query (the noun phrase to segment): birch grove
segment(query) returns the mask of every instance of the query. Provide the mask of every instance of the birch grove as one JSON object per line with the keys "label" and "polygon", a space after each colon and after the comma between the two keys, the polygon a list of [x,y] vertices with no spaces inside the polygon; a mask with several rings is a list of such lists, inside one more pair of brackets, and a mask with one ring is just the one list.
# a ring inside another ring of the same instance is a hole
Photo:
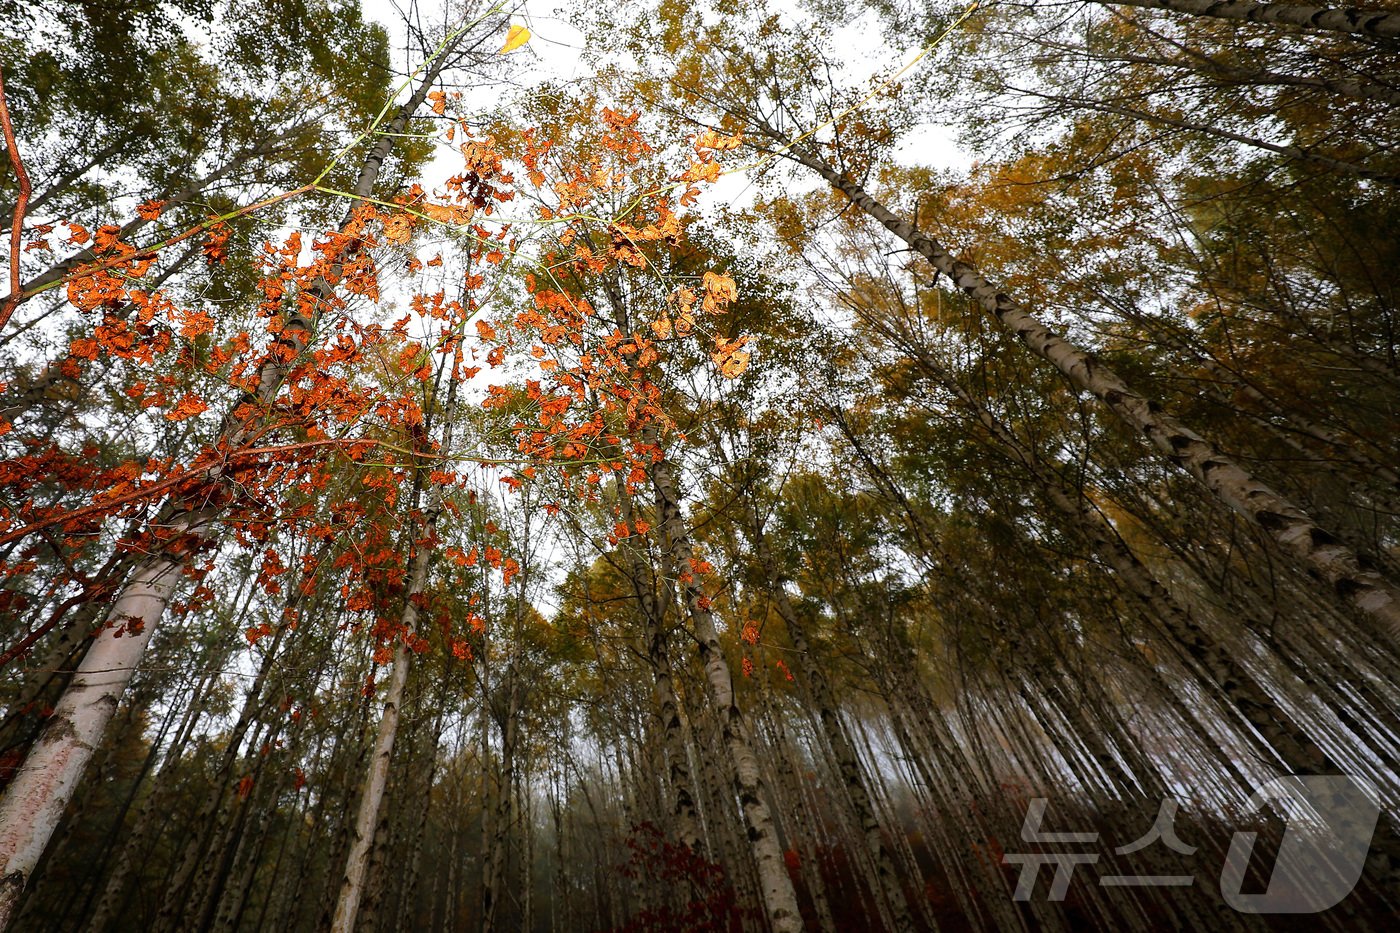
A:
{"label": "birch grove", "polygon": [[1397,75],[1393,3],[1353,8],[1229,0],[1116,0],[1079,4],[619,2],[608,6],[183,0],[50,6],[2,5],[5,283],[0,375],[0,930],[28,931],[886,931],[1387,929],[1400,901],[1400,558]]}

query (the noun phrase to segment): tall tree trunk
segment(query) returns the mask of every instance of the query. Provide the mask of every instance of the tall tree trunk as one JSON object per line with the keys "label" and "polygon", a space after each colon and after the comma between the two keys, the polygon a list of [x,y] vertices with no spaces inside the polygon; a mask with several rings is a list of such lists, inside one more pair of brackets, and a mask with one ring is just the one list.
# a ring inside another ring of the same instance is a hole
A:
{"label": "tall tree trunk", "polygon": [[874,866],[879,889],[888,904],[894,931],[901,933],[915,929],[914,921],[867,788],[867,777],[840,717],[833,691],[821,665],[812,652],[805,629],[788,597],[753,503],[745,499],[745,531],[753,546],[768,584],[768,593],[787,630],[797,656],[805,687],[815,705],[826,742],[836,759],[837,771],[847,793],[862,837]]}
{"label": "tall tree trunk", "polygon": [[1381,10],[1254,2],[1250,0],[1096,0],[1103,4],[1121,5],[1229,20],[1292,26],[1384,39],[1400,38],[1400,13]]}
{"label": "tall tree trunk", "polygon": [[733,763],[736,790],[758,872],[765,909],[770,927],[777,933],[798,933],[802,923],[795,893],[776,834],[776,828],[769,811],[758,762],[754,754],[747,722],[736,701],[731,673],[725,657],[708,601],[691,571],[692,548],[670,462],[664,459],[652,466],[651,475],[662,536],[675,572],[692,581],[683,584],[683,593],[698,646],[712,707],[719,721],[722,740]]}
{"label": "tall tree trunk", "polygon": [[[384,695],[381,717],[367,775],[353,827],[352,843],[346,862],[331,928],[332,933],[352,933],[364,887],[397,735],[409,665],[409,651],[406,638],[416,632],[420,597],[424,592],[433,555],[437,521],[443,508],[441,491],[435,487],[430,493],[432,501],[420,527],[414,522],[409,539],[415,549],[408,580],[389,682]],[[449,399],[444,448],[451,449],[451,403]]]}
{"label": "tall tree trunk", "polygon": [[[167,784],[182,756],[184,747],[202,715],[204,694],[214,681],[216,675],[210,674],[202,678],[194,689],[182,718],[151,788],[139,808],[132,828],[117,853],[115,861],[103,887],[94,912],[87,922],[87,929],[95,933],[104,933],[118,915],[125,901],[127,887],[137,860],[143,854],[146,842],[155,824],[154,818],[158,801],[163,797],[163,786]],[[152,753],[158,749],[158,742]]]}
{"label": "tall tree trunk", "polygon": [[[665,607],[658,603],[649,568],[637,548],[629,543],[622,544],[628,559],[628,575],[642,611],[647,660],[652,670],[657,714],[666,753],[668,778],[674,799],[672,814],[677,839],[692,852],[702,852],[702,840],[679,705],[676,695],[665,626]],[[636,526],[630,497],[623,490],[620,475],[615,475],[614,487],[622,518],[630,529]]]}
{"label": "tall tree trunk", "polygon": [[521,692],[515,663],[511,660],[507,667],[503,688],[506,694],[504,718],[501,723],[502,737],[501,772],[489,842],[483,853],[485,858],[481,890],[481,933],[489,933],[496,929],[497,916],[504,891],[502,885],[505,875],[509,838],[514,822],[514,786]]}
{"label": "tall tree trunk", "polygon": [[[280,646],[290,626],[290,619],[284,616],[272,638],[231,731],[214,776],[212,784],[197,812],[191,834],[180,851],[181,855],[164,893],[164,901],[153,926],[160,931],[183,929],[182,921],[192,905],[188,904],[191,881],[202,867],[208,871],[210,845],[231,816],[223,807],[241,759],[248,759],[255,752],[262,727],[260,716],[267,702],[265,688]],[[248,755],[239,755],[250,729],[254,732]],[[206,886],[195,883],[192,891],[199,892]],[[241,812],[234,817],[241,821]]]}

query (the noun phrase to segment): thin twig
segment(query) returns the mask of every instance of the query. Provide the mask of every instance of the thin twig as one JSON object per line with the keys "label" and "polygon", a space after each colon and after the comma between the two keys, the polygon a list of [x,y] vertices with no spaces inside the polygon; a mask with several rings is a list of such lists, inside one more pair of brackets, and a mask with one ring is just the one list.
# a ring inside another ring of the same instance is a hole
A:
{"label": "thin twig", "polygon": [[4,90],[3,71],[0,69],[0,119],[8,154],[19,184],[19,193],[12,220],[10,243],[10,293],[0,311],[0,330],[7,324],[21,297],[21,280],[20,265],[22,225],[33,188],[20,156]]}

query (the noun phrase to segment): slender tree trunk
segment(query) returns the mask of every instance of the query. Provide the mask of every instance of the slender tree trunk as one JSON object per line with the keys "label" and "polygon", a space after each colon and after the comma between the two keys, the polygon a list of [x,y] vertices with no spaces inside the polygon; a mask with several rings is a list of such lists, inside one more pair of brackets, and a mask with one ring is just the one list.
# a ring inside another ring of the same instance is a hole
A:
{"label": "slender tree trunk", "polygon": [[[775,825],[765,797],[760,767],[754,753],[748,724],[735,699],[732,677],[705,594],[692,573],[692,548],[671,463],[664,458],[651,466],[650,473],[662,543],[674,573],[687,581],[682,584],[683,598],[697,643],[711,707],[718,720],[722,741],[733,767],[733,778],[758,876],[766,915],[774,933],[795,933],[801,928],[802,920],[795,893],[777,837]],[[624,332],[630,329],[626,303],[609,283],[608,296]],[[655,425],[643,428],[642,440],[659,447],[659,435]]]}
{"label": "slender tree trunk", "polygon": [[520,696],[521,692],[515,663],[510,661],[503,681],[506,698],[505,718],[501,724],[502,736],[501,775],[489,843],[486,849],[481,898],[481,931],[488,933],[496,929],[497,917],[503,893],[502,884],[505,875],[509,838],[514,822],[514,780],[518,739]]}
{"label": "slender tree trunk", "polygon": [[1305,88],[1324,91],[1351,98],[1374,101],[1393,106],[1400,106],[1400,91],[1384,84],[1366,80],[1353,76],[1342,78],[1324,76],[1285,74],[1254,67],[1241,67],[1210,56],[1198,50],[1177,46],[1185,53],[1178,58],[1120,53],[1104,55],[1106,61],[1148,65],[1155,67],[1177,69],[1190,73],[1205,73],[1233,87],[1268,86]]}
{"label": "slender tree trunk", "polygon": [[[247,759],[254,753],[262,727],[259,718],[267,701],[264,691],[280,646],[290,626],[289,620],[284,617],[269,645],[230,733],[211,786],[197,813],[192,829],[164,893],[164,901],[154,924],[156,930],[178,930],[191,906],[188,902],[190,891],[201,892],[208,886],[196,883],[191,890],[190,884],[202,867],[207,872],[210,864],[209,853],[214,838],[224,828],[229,815],[223,806],[241,759]],[[254,736],[247,755],[239,755],[250,728]],[[241,813],[235,819],[242,821]]]}
{"label": "slender tree trunk", "polygon": [[[417,808],[417,817],[409,841],[410,855],[403,884],[398,915],[415,928],[423,926],[419,921],[421,907],[417,902],[416,894],[421,882],[420,864],[428,844],[428,829],[434,808],[433,792],[441,759],[439,752],[447,712],[449,708],[451,660],[450,655],[444,670],[435,704],[439,714],[435,717],[425,753],[428,760],[427,764],[422,801]],[[430,923],[433,898],[429,897],[427,916],[422,919]]]}
{"label": "slender tree trunk", "polygon": [[[153,818],[164,787],[182,756],[184,747],[202,714],[204,693],[216,678],[210,673],[193,690],[188,704],[152,786],[138,809],[134,824],[120,848],[87,927],[93,933],[103,933],[116,918],[125,900],[126,890],[137,859],[143,851],[154,824]],[[160,746],[158,741],[151,751],[154,755]]]}
{"label": "slender tree trunk", "polygon": [[[766,748],[760,748],[769,763],[769,783],[776,808],[782,813],[788,826],[792,850],[799,858],[799,870],[813,906],[820,929],[833,931],[837,929],[817,854],[819,827],[807,808],[795,760],[797,753],[783,725],[781,711],[774,709],[766,672],[756,672],[756,677],[761,678],[758,688],[761,693],[761,715],[757,717],[761,733],[766,732]],[[872,915],[880,918],[883,926],[889,926],[885,905],[880,898],[880,886],[867,873],[863,893],[867,896]],[[858,857],[854,862],[862,868],[866,868],[866,861]]]}
{"label": "slender tree trunk", "polygon": [[[703,852],[699,823],[679,705],[676,696],[665,627],[665,609],[658,602],[649,569],[636,548],[629,543],[622,545],[627,553],[629,576],[642,611],[647,658],[653,674],[655,700],[666,753],[668,778],[674,799],[672,814],[676,836],[681,843],[693,852]],[[631,529],[636,525],[631,500],[622,488],[621,476],[615,476],[615,491],[623,519]]]}
{"label": "slender tree trunk", "polygon": [[[355,918],[361,900],[393,754],[409,666],[409,650],[403,635],[397,639],[391,673],[384,697],[381,718],[367,776],[353,827],[352,845],[347,858],[331,928],[332,933],[353,933]],[[434,500],[423,522],[423,536],[414,534],[412,538],[416,550],[412,563],[400,623],[403,634],[416,632],[420,595],[425,591],[428,573],[434,551],[431,540],[435,536],[437,519],[442,509],[440,493],[435,489],[431,494]],[[450,427],[446,447],[450,448]]]}
{"label": "slender tree trunk", "polygon": [[816,707],[823,734],[836,760],[838,774],[846,790],[863,840],[874,866],[879,889],[889,906],[893,928],[898,933],[914,930],[915,924],[868,792],[866,775],[840,717],[831,686],[820,664],[813,654],[805,631],[781,581],[776,563],[759,524],[759,518],[751,502],[746,502],[746,529],[769,584],[769,593],[774,606],[783,620],[796,653],[808,693]]}
{"label": "slender tree trunk", "polygon": [[[683,584],[686,604],[697,641],[711,701],[720,726],[722,740],[734,765],[736,789],[756,864],[769,925],[777,933],[797,933],[801,928],[801,915],[765,797],[759,765],[753,751],[747,723],[736,702],[732,678],[707,599],[696,581]],[[669,460],[662,460],[652,466],[651,474],[662,531],[675,572],[691,578],[692,550]]]}

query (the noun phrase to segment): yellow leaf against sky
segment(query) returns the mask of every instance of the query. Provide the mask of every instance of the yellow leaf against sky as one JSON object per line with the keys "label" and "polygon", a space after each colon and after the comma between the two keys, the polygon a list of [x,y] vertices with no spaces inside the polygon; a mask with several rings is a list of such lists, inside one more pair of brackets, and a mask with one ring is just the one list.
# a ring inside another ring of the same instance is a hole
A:
{"label": "yellow leaf against sky", "polygon": [[531,34],[529,28],[519,25],[512,25],[509,30],[505,42],[497,54],[506,54],[520,47],[529,41]]}

